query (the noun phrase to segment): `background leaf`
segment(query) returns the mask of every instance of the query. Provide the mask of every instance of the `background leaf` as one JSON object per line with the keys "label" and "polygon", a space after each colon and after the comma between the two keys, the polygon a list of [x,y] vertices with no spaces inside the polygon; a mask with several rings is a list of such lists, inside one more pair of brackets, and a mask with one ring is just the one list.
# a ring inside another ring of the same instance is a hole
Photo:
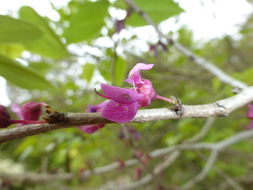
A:
{"label": "background leaf", "polygon": [[41,76],[30,69],[21,65],[17,62],[4,56],[0,55],[0,75],[2,76],[9,81],[18,86],[27,89],[39,89],[43,90],[47,89],[51,87],[51,84],[45,79]]}
{"label": "background leaf", "polygon": [[40,55],[52,58],[63,58],[68,56],[68,54],[67,50],[65,46],[61,41],[59,36],[52,30],[46,20],[42,17],[32,8],[27,6],[24,6],[20,8],[19,13],[21,19],[32,23],[38,27],[43,31],[43,35],[40,39],[33,42],[27,43],[25,45],[29,51],[40,54]]}
{"label": "background leaf", "polygon": [[[179,7],[177,3],[176,3],[171,0],[158,0],[154,1],[150,0],[134,0],[135,2],[141,9],[142,10],[150,16],[155,23],[158,23],[173,16],[180,14],[182,11],[183,13],[183,9]],[[126,23],[133,26],[138,26],[147,25],[147,23],[136,13],[132,13],[130,17],[128,19],[127,17]]]}
{"label": "background leaf", "polygon": [[96,65],[88,63],[84,65],[83,68],[82,77],[88,81],[89,83],[92,78],[94,72],[95,66]]}
{"label": "background leaf", "polygon": [[75,3],[72,8],[73,10],[71,15],[69,19],[69,22],[70,26],[69,27],[65,29],[63,36],[66,38],[68,43],[72,43],[86,40],[90,40],[96,37],[100,34],[100,31],[104,24],[104,20],[107,13],[108,15],[107,10],[109,6],[109,2],[106,0],[99,0],[101,1],[93,2],[89,2],[85,1],[85,3]]}
{"label": "background leaf", "polygon": [[126,78],[127,65],[126,60],[125,60],[120,57],[118,57],[115,64],[115,68],[114,75],[115,75],[114,77],[114,81],[115,85],[119,85],[118,86],[122,85],[122,84]]}
{"label": "background leaf", "polygon": [[29,42],[37,39],[41,37],[42,36],[42,32],[39,28],[32,24],[21,20],[12,18],[12,17],[0,15],[0,43],[20,43]]}

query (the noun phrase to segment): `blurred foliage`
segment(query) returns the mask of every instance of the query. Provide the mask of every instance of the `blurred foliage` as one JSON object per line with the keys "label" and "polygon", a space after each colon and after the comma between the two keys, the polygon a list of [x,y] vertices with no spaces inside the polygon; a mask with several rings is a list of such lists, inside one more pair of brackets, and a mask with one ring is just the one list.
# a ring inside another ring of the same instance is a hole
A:
{"label": "blurred foliage", "polygon": [[[93,92],[94,87],[98,88],[101,81],[121,86],[126,86],[125,80],[128,72],[137,62],[152,63],[156,65],[153,69],[142,73],[143,77],[151,80],[158,94],[169,97],[173,95],[179,98],[186,104],[204,104],[233,95],[231,87],[225,85],[164,42],[142,41],[140,46],[138,37],[131,32],[136,26],[142,26],[146,23],[135,13],[126,18],[124,32],[128,32],[131,37],[127,37],[116,32],[116,17],[110,10],[115,10],[127,12],[128,6],[121,0],[110,2],[106,0],[92,1],[82,1],[72,0],[64,7],[53,7],[60,17],[59,21],[54,21],[40,15],[33,8],[25,6],[19,9],[19,19],[5,15],[0,16],[0,75],[7,80],[9,96],[12,102],[21,104],[27,101],[41,101],[47,103],[57,110],[64,112],[84,112],[88,104],[96,104],[104,100]],[[28,171],[55,173],[70,172],[77,173],[83,170],[102,166],[118,160],[127,160],[133,158],[135,151],[148,153],[156,149],[180,143],[198,133],[205,123],[205,119],[185,119],[181,120],[160,121],[138,124],[131,124],[141,135],[141,140],[123,140],[119,138],[123,126],[116,124],[111,124],[91,135],[84,134],[77,128],[63,129],[0,144],[0,159],[8,159],[20,165]],[[171,34],[181,43],[197,54],[209,60],[228,73],[250,85],[253,83],[252,53],[253,49],[253,15],[241,26],[240,37],[235,39],[229,36],[212,40],[202,43],[194,41],[193,34],[186,26]],[[179,186],[198,173],[204,165],[209,152],[186,151],[179,157],[175,163],[152,183],[137,189],[155,189],[159,184],[168,189]],[[253,171],[252,158],[252,140],[236,144],[222,152],[215,167],[221,169],[247,189],[253,182],[253,177],[247,184],[244,179]],[[226,118],[220,118],[216,120],[203,142],[217,142],[244,130],[249,121],[245,117],[246,109],[242,108]],[[74,187],[93,187],[106,186],[113,180],[118,183],[127,183],[134,178],[134,167],[112,171],[100,176],[93,176],[84,182],[77,178],[67,182],[59,182],[59,187],[67,185]],[[166,19],[177,15],[183,11],[178,5],[171,0],[166,1],[136,0],[137,4],[152,17],[157,24]],[[223,177],[213,169],[205,180],[193,188],[197,190],[229,189]],[[24,183],[20,184],[13,183],[9,184],[10,189],[56,189],[51,183],[32,185]],[[143,171],[143,177],[158,163],[164,158],[158,158],[150,161]],[[155,100],[150,107],[170,107],[164,101]],[[154,44],[153,49],[144,48]]]}

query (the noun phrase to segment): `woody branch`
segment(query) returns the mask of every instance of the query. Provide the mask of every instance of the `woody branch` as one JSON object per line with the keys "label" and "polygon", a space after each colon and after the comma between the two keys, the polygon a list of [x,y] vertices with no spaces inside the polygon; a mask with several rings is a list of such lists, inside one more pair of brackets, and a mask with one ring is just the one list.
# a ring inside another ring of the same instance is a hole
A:
{"label": "woody branch", "polygon": [[[173,119],[194,118],[222,117],[226,116],[233,111],[253,101],[253,87],[249,87],[244,90],[240,93],[234,96],[214,102],[209,104],[199,105],[185,105],[182,107],[183,111],[182,115],[178,115],[173,109],[167,108],[151,109],[139,110],[136,116],[131,122],[147,122],[152,121]],[[58,129],[76,126],[93,124],[110,123],[112,122],[104,118],[98,113],[66,113],[65,116],[64,122],[61,122],[49,124],[40,124],[28,125],[21,127],[17,127],[9,129],[4,129],[0,131],[0,142],[5,142],[24,137],[42,133]]]}

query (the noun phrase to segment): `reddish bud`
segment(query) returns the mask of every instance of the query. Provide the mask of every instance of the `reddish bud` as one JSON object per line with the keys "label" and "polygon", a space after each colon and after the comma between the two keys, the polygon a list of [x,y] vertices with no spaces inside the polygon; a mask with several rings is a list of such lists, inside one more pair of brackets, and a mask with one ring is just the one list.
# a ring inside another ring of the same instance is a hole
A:
{"label": "reddish bud", "polygon": [[37,121],[41,115],[42,113],[42,109],[41,109],[43,105],[47,105],[44,103],[28,102],[21,106],[14,104],[11,107],[12,111],[15,112],[18,117],[23,120]]}
{"label": "reddish bud", "polygon": [[136,168],[135,169],[135,178],[136,180],[140,179],[141,175],[142,177],[142,172],[143,172],[142,168],[138,167]]}
{"label": "reddish bud", "polygon": [[9,126],[11,124],[12,124],[10,116],[5,106],[1,105],[0,106],[0,128],[5,128]]}
{"label": "reddish bud", "polygon": [[124,168],[125,166],[125,162],[122,160],[118,160],[119,168],[120,169]]}

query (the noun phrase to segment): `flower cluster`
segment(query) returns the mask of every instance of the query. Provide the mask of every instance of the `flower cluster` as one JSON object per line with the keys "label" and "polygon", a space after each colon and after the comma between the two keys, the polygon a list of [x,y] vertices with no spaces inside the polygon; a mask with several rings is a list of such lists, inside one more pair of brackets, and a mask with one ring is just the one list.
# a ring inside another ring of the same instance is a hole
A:
{"label": "flower cluster", "polygon": [[[153,100],[158,99],[164,100],[174,104],[174,100],[157,95],[152,85],[151,81],[142,78],[140,72],[143,70],[150,70],[155,65],[151,64],[138,63],[130,72],[126,81],[134,87],[130,88],[123,88],[106,84],[101,84],[101,88],[104,94],[96,92],[98,95],[104,98],[109,99],[95,106],[89,106],[86,112],[100,112],[103,117],[111,121],[122,123],[128,122],[133,119],[137,112],[140,107],[145,107],[150,105]],[[79,128],[86,133],[92,133],[105,126],[101,124],[99,125],[95,125],[83,126]]]}
{"label": "flower cluster", "polygon": [[46,106],[47,104],[41,102],[41,103],[32,102],[28,102],[21,106],[14,104],[11,107],[12,110],[17,116],[20,120],[13,120],[10,115],[6,107],[2,105],[0,105],[0,128],[5,128],[12,124],[22,124],[20,125],[30,124],[45,123],[45,121],[38,121],[39,118],[42,112],[42,106]]}

